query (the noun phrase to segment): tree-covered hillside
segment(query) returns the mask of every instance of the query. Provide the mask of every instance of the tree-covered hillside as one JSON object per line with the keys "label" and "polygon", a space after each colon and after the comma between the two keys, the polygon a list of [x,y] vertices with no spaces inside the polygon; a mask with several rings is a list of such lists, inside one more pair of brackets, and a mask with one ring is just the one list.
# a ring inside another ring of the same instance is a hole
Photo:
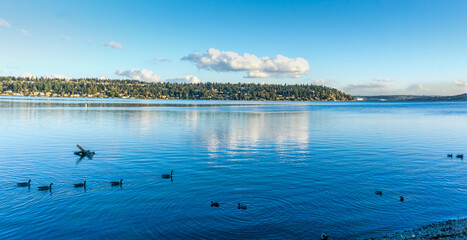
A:
{"label": "tree-covered hillside", "polygon": [[72,97],[117,98],[169,99],[197,99],[220,100],[280,100],[303,101],[323,101],[336,100],[341,101],[354,100],[353,97],[336,89],[323,86],[311,85],[291,85],[238,83],[234,84],[230,83],[202,83],[194,84],[172,83],[153,83],[131,80],[109,80],[87,79],[74,79],[70,80],[58,79],[7,77],[0,77],[0,95],[31,96]]}

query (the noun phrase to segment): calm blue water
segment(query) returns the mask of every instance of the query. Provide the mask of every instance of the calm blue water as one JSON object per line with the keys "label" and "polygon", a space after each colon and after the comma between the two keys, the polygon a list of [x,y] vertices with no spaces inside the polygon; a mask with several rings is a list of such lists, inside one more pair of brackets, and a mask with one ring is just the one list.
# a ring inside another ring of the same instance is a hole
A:
{"label": "calm blue water", "polygon": [[[440,220],[467,216],[467,160],[445,158],[447,153],[467,153],[467,102],[424,102],[404,103],[336,102],[318,103],[150,100],[121,100],[21,98],[0,97],[0,239],[244,239],[318,239],[323,231],[335,239],[350,239],[378,235],[419,226]],[[73,153],[77,144],[97,152],[94,158],[80,160]],[[16,183],[32,179],[31,188],[17,188]],[[52,191],[38,191],[37,186],[47,185],[54,182]],[[109,183],[123,178],[123,187],[111,187]],[[161,174],[169,173],[174,169],[173,181],[161,178]],[[85,180],[88,184],[86,190],[72,186]],[[237,210],[237,203],[246,204],[247,210]],[[210,201],[220,202],[220,208],[210,207]],[[375,195],[374,190],[383,190],[383,196]],[[402,194],[405,202],[398,201]]]}

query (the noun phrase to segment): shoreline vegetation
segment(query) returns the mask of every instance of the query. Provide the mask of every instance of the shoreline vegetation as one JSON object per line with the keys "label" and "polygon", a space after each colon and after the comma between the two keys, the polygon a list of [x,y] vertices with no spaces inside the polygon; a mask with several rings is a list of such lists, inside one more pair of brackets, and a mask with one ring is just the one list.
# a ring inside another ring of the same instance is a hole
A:
{"label": "shoreline vegetation", "polygon": [[462,218],[458,219],[455,219],[438,222],[423,226],[419,228],[390,234],[384,236],[368,238],[363,238],[370,240],[377,240],[414,239],[467,239],[467,218]]}
{"label": "shoreline vegetation", "polygon": [[9,77],[0,77],[0,95],[7,96],[27,96],[60,97],[101,98],[124,98],[147,99],[176,99],[199,100],[236,100],[293,101],[352,101],[355,99],[350,95],[330,87],[307,84],[297,85],[267,84],[241,83],[197,83],[193,84],[183,83],[169,83],[165,82],[153,83],[134,80],[110,80],[88,79],[60,79]]}

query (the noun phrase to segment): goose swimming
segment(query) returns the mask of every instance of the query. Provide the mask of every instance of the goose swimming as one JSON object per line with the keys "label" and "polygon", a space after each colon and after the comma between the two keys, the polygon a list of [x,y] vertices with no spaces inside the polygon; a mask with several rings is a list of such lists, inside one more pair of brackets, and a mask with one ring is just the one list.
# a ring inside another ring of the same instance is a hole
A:
{"label": "goose swimming", "polygon": [[247,209],[247,206],[245,205],[241,205],[239,202],[238,205],[238,209]]}
{"label": "goose swimming", "polygon": [[84,183],[80,183],[74,184],[74,187],[79,188],[77,187],[82,187],[86,188],[86,181],[85,179]]}
{"label": "goose swimming", "polygon": [[122,179],[118,182],[111,182],[111,186],[121,186],[122,184],[123,179]]}
{"label": "goose swimming", "polygon": [[173,170],[172,169],[171,174],[164,174],[163,173],[162,178],[167,178],[165,179],[169,178],[172,178],[173,174]]}
{"label": "goose swimming", "polygon": [[42,190],[51,190],[52,188],[53,183],[49,183],[51,184],[48,186],[40,186],[39,185],[38,190],[44,191]]}
{"label": "goose swimming", "polygon": [[18,187],[23,187],[30,186],[31,179],[30,178],[28,182],[22,182],[17,184]]}

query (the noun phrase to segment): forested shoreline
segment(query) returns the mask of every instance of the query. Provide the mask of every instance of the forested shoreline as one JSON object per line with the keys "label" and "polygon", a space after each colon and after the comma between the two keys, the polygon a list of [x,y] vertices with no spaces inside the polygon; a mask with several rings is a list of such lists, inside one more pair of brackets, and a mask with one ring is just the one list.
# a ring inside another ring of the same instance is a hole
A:
{"label": "forested shoreline", "polygon": [[333,88],[309,84],[295,85],[269,84],[239,83],[199,83],[195,84],[175,83],[152,83],[134,80],[117,80],[81,79],[72,79],[68,80],[62,79],[34,78],[10,77],[0,77],[0,95],[27,96],[70,97],[111,98],[163,99],[186,99],[225,100],[265,100],[280,101],[284,100],[289,101],[346,101],[355,100],[352,96]]}

